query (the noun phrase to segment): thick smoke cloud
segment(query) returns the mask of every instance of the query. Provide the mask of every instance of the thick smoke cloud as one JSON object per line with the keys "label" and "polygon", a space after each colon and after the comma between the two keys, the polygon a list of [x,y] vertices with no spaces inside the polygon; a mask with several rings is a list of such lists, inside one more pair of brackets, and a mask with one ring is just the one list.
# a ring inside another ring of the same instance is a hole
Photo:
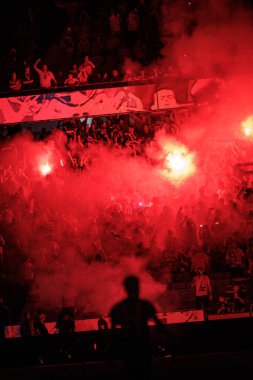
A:
{"label": "thick smoke cloud", "polygon": [[[57,133],[46,142],[33,142],[29,136],[18,137],[1,150],[4,175],[10,178],[4,180],[2,203],[4,208],[2,222],[8,223],[6,214],[11,213],[10,225],[16,229],[12,233],[6,232],[7,240],[13,238],[20,250],[18,260],[11,261],[10,274],[17,279],[28,257],[32,263],[33,271],[39,273],[34,279],[40,291],[39,304],[43,307],[52,307],[60,305],[65,294],[72,291],[78,299],[77,303],[81,309],[108,312],[113,303],[122,295],[122,281],[127,274],[134,273],[145,279],[143,286],[143,295],[155,301],[156,296],[165,289],[164,285],[156,283],[146,271],[146,260],[135,258],[139,237],[133,238],[133,226],[127,231],[122,226],[122,234],[127,242],[120,253],[120,244],[115,243],[115,248],[108,240],[112,239],[113,230],[105,229],[104,225],[112,220],[112,215],[120,224],[122,216],[141,213],[144,209],[139,204],[145,205],[157,196],[167,197],[168,182],[164,180],[157,170],[153,168],[144,160],[136,160],[124,154],[118,155],[104,147],[97,147],[88,151],[86,159],[92,161],[91,168],[84,172],[78,173],[69,168],[60,166],[60,159],[67,165],[67,153],[64,146],[64,135]],[[41,175],[40,168],[43,163],[52,165],[52,172],[46,176]],[[96,255],[100,255],[106,262],[97,262]],[[135,219],[134,228],[138,224]]]}
{"label": "thick smoke cloud", "polygon": [[[170,138],[162,132],[157,133],[155,141],[147,151],[147,157],[132,158],[127,151],[116,152],[103,146],[97,146],[80,152],[89,164],[86,170],[79,172],[73,171],[69,165],[65,135],[58,131],[45,142],[34,142],[29,135],[21,136],[4,145],[1,150],[2,196],[1,227],[10,251],[5,253],[9,274],[13,279],[19,280],[25,278],[36,284],[37,293],[35,305],[47,308],[58,308],[74,300],[78,309],[84,312],[96,311],[106,314],[114,303],[124,296],[122,282],[125,276],[134,273],[140,277],[142,285],[142,295],[156,303],[158,310],[161,306],[158,300],[166,288],[167,279],[153,279],[148,268],[151,262],[159,262],[164,249],[168,229],[173,229],[179,241],[183,242],[183,236],[177,228],[176,218],[179,208],[183,206],[183,214],[194,218],[195,222],[202,223],[205,210],[212,206],[221,182],[225,182],[228,196],[233,199],[236,181],[231,174],[233,165],[241,154],[229,141],[224,151],[224,144],[213,143],[213,131],[221,126],[221,117],[208,117],[202,112],[197,112],[177,139]],[[173,181],[165,172],[164,164],[168,147],[179,146],[184,144],[194,157],[195,171],[183,181]],[[236,229],[242,218],[234,215],[227,227],[230,232]],[[150,249],[149,256],[136,256],[139,242]],[[42,175],[40,168],[45,162],[52,166],[52,172],[46,176]],[[170,304],[165,302],[161,307],[170,311]],[[29,278],[29,265],[32,265],[33,278]],[[80,148],[72,146],[72,150]]]}
{"label": "thick smoke cloud", "polygon": [[243,7],[241,3],[226,0],[218,1],[176,1],[172,5],[170,1],[164,0],[162,4],[162,13],[161,28],[164,47],[162,52],[163,56],[162,64],[164,67],[168,65],[178,63],[181,70],[186,74],[192,72],[195,77],[203,77],[217,75],[226,75],[243,74],[251,72],[253,57],[253,46],[252,42],[253,30],[251,21],[252,17],[252,11]]}

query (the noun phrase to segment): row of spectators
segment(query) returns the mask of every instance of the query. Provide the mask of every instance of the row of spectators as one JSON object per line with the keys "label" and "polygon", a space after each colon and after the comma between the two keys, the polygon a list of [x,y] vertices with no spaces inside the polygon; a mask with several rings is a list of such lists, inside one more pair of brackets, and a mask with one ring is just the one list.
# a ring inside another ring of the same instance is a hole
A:
{"label": "row of spectators", "polygon": [[[90,82],[103,82],[109,80],[155,78],[160,75],[174,78],[177,74],[193,78],[220,76],[232,69],[239,70],[238,64],[227,65],[234,57],[230,50],[229,44],[225,44],[226,48],[222,53],[228,58],[220,60],[211,55],[208,60],[203,59],[207,54],[201,55],[201,44],[193,43],[191,38],[194,34],[196,28],[203,24],[210,22],[210,28],[216,28],[212,24],[213,20],[219,17],[209,3],[183,0],[167,6],[161,0],[114,0],[106,1],[92,0],[69,2],[57,2],[50,0],[46,3],[41,0],[34,4],[27,0],[24,4],[15,4],[10,0],[6,5],[7,9],[3,13],[0,25],[0,41],[3,47],[1,53],[0,90],[16,90],[30,85],[33,79],[35,88],[41,86],[37,77],[26,80],[25,76],[34,77],[33,66],[36,61],[37,57],[43,57],[43,63],[48,66],[54,77],[52,83],[59,86],[65,85],[70,86]],[[90,56],[95,69],[92,75],[81,69],[82,63],[85,56]],[[236,19],[237,5],[232,4],[231,11]],[[219,47],[219,35],[215,35],[215,40]],[[78,75],[72,74],[73,69]],[[191,42],[194,47],[191,52]],[[52,24],[55,28],[48,28]],[[190,43],[181,43],[189,40]]]}
{"label": "row of spectators", "polygon": [[[175,137],[179,135],[182,128],[189,116],[189,111],[185,110],[176,111],[172,110],[159,115],[149,113],[121,115],[110,115],[99,117],[87,117],[75,119],[68,119],[58,122],[57,128],[63,131],[67,137],[67,144],[70,160],[74,168],[84,169],[86,165],[83,156],[83,148],[91,148],[101,143],[117,151],[126,148],[130,155],[137,156],[141,155],[146,157],[146,148],[154,141],[155,135],[158,131],[163,131],[168,135]],[[52,128],[43,127],[39,130],[36,126],[33,131],[30,127],[25,128],[32,132],[34,140],[39,141],[47,140],[53,132]]]}
{"label": "row of spectators", "polygon": [[9,80],[8,87],[9,91],[16,91],[34,89],[40,88],[45,89],[53,87],[72,87],[79,86],[91,83],[102,83],[126,81],[143,81],[163,79],[176,79],[179,73],[176,69],[171,66],[169,66],[166,72],[159,71],[158,68],[147,69],[143,68],[139,69],[129,68],[123,72],[118,68],[114,68],[109,72],[104,70],[98,71],[94,63],[90,60],[89,56],[85,56],[83,61],[80,65],[74,64],[70,67],[65,79],[61,72],[53,73],[48,67],[46,63],[42,63],[40,67],[41,59],[38,59],[34,64],[32,68],[28,65],[24,66],[23,72],[20,74],[15,71],[12,72]]}
{"label": "row of spectators", "polygon": [[[175,28],[172,9],[172,18],[166,19],[166,29],[162,7],[162,2],[156,0],[106,1],[77,1],[73,4],[49,1],[46,7],[42,0],[35,4],[15,5],[11,11],[12,16],[8,21],[8,25],[2,20],[3,29],[2,34],[10,37],[4,40],[4,48],[2,54],[2,66],[0,82],[0,89],[14,91],[22,89],[56,86],[74,86],[80,84],[123,80],[136,80],[155,79],[159,77],[174,78],[178,75],[190,77],[213,76],[221,74],[217,72],[202,73],[200,68],[195,69],[190,53],[182,49],[181,54],[177,53],[177,58],[173,56],[173,45],[182,34],[191,34],[196,25],[194,21],[194,5],[190,2],[185,1],[184,7],[184,19],[185,27],[180,31]],[[39,68],[46,77],[46,81],[39,72],[39,79],[34,71],[34,67],[37,57],[43,57],[43,65]],[[92,57],[92,73],[83,66],[84,57]],[[169,47],[171,54],[160,65],[163,49]],[[44,20],[54,24],[54,28],[49,28]],[[15,22],[15,15],[18,20],[23,20],[17,26]]]}
{"label": "row of spectators", "polygon": [[[70,10],[67,4],[60,5],[53,2],[46,7],[42,3],[35,5],[27,3],[19,9],[15,6],[13,12],[19,12],[19,17],[25,13],[22,27],[22,33],[18,34],[8,26],[10,35],[9,43],[13,42],[3,57],[3,66],[5,73],[9,73],[3,79],[1,88],[15,90],[20,86],[10,85],[16,81],[15,74],[20,79],[22,88],[26,88],[26,76],[30,76],[28,69],[33,77],[32,68],[37,56],[42,56],[45,64],[47,62],[57,81],[58,85],[68,85],[70,79],[71,85],[75,84],[69,76],[73,67],[78,70],[77,78],[80,84],[88,81],[106,81],[112,79],[114,70],[120,72],[124,75],[126,71],[123,67],[126,59],[136,61],[136,67],[150,64],[158,56],[161,45],[159,27],[159,7],[151,1],[134,0],[130,2],[123,1],[107,3],[90,1],[84,3],[80,1],[75,2]],[[88,72],[81,70],[84,55],[91,55],[95,71],[93,76]],[[49,30],[41,21],[43,19],[52,20],[56,28]],[[37,79],[33,78],[35,87],[37,87]]]}
{"label": "row of spectators", "polygon": [[83,124],[77,119],[74,121],[65,123],[60,127],[64,130],[68,137],[68,143],[70,147],[75,145],[77,143],[82,146],[89,148],[101,142],[112,147],[117,150],[119,149],[126,148],[133,156],[140,155],[145,155],[146,148],[154,139],[156,131],[163,130],[168,134],[176,136],[179,132],[181,127],[180,123],[174,112],[169,112],[158,118],[152,118],[150,114],[143,114],[139,115],[133,114],[119,117],[93,118],[90,124]]}

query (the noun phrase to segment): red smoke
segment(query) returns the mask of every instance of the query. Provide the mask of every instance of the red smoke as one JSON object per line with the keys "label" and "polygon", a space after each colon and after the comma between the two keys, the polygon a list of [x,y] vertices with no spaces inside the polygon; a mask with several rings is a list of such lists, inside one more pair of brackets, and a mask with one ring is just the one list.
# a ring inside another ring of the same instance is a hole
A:
{"label": "red smoke", "polygon": [[189,2],[183,1],[178,1],[173,4],[168,0],[163,0],[162,10],[163,16],[161,23],[161,27],[163,38],[163,66],[166,71],[166,66],[171,65],[178,64],[181,72],[197,78],[209,76],[243,74],[250,73],[252,69],[253,57],[253,40],[252,11],[233,1],[224,0],[193,1]]}
{"label": "red smoke", "polygon": [[[147,152],[147,157],[132,158],[123,150],[116,153],[100,145],[83,151],[84,158],[89,164],[87,170],[75,173],[71,168],[65,146],[65,135],[56,132],[47,142],[33,142],[30,136],[20,137],[1,147],[1,200],[2,206],[1,219],[2,233],[10,249],[5,255],[10,257],[8,270],[11,278],[22,278],[24,266],[29,259],[33,269],[34,281],[40,291],[36,306],[56,307],[61,305],[65,294],[76,295],[78,309],[85,311],[96,311],[106,313],[114,303],[123,296],[121,283],[125,275],[132,273],[139,275],[143,286],[143,295],[155,302],[167,285],[153,279],[148,270],[148,263],[157,263],[165,244],[165,240],[168,229],[174,229],[180,242],[183,238],[175,227],[176,216],[180,208],[182,215],[192,217],[197,224],[203,224],[203,218],[209,207],[216,207],[223,202],[227,207],[223,215],[226,220],[226,232],[219,238],[224,239],[235,231],[246,218],[232,212],[228,206],[231,200],[240,203],[236,198],[243,178],[234,172],[235,163],[252,161],[252,146],[250,141],[242,141],[241,121],[252,114],[252,76],[236,78],[234,74],[250,74],[253,61],[253,34],[249,20],[250,14],[242,9],[227,7],[228,1],[199,1],[192,17],[184,2],[163,1],[163,19],[160,26],[163,31],[164,59],[161,64],[165,70],[169,64],[179,62],[185,73],[193,71],[195,77],[225,73],[224,87],[214,103],[203,105],[193,112],[189,121],[184,124],[177,141],[157,135]],[[166,156],[164,149],[168,143],[187,147],[187,152],[194,152],[196,171],[178,186],[172,181],[161,174]],[[151,249],[149,257],[136,255],[138,242]],[[42,164],[53,165],[53,171],[42,177],[39,169]],[[185,32],[191,20],[192,32]]]}
{"label": "red smoke", "polygon": [[[5,236],[7,243],[11,235],[14,242],[19,248],[18,261],[22,263],[21,267],[12,262],[9,273],[16,278],[24,274],[22,269],[29,258],[34,276],[33,280],[41,293],[37,300],[37,306],[60,307],[67,293],[76,298],[77,306],[82,311],[94,311],[107,313],[112,305],[123,295],[121,283],[125,276],[131,273],[139,275],[143,286],[143,296],[156,302],[159,295],[166,289],[160,278],[156,283],[147,269],[150,262],[159,262],[168,229],[174,229],[175,218],[179,208],[183,205],[185,215],[194,217],[197,223],[203,222],[203,216],[191,214],[199,202],[203,201],[206,209],[213,204],[213,197],[217,192],[220,181],[224,182],[228,193],[233,199],[236,180],[230,175],[234,164],[242,159],[247,160],[247,154],[243,158],[242,153],[232,140],[237,130],[241,130],[240,122],[241,112],[234,110],[229,117],[222,112],[229,103],[224,102],[221,106],[208,110],[196,112],[185,126],[178,141],[173,140],[162,134],[157,134],[154,142],[147,151],[147,159],[143,157],[132,158],[124,150],[117,154],[104,146],[98,146],[82,151],[89,165],[86,171],[76,172],[70,168],[64,137],[59,132],[55,134],[46,142],[33,142],[29,136],[19,137],[2,147],[1,152],[2,172],[3,176],[2,199],[3,208],[2,215],[3,229],[9,223],[13,226],[14,236],[8,229]],[[168,146],[184,147],[184,152],[195,152],[196,171],[186,180],[178,184],[161,174]],[[151,250],[149,256],[136,257],[137,246],[140,242]],[[39,168],[42,162],[53,166],[52,172],[42,177]],[[228,230],[233,231],[241,221],[239,217],[229,220]],[[216,132],[223,133],[229,141],[221,142],[215,139]],[[171,306],[167,304],[162,307],[169,310]],[[60,164],[61,159],[65,165]]]}

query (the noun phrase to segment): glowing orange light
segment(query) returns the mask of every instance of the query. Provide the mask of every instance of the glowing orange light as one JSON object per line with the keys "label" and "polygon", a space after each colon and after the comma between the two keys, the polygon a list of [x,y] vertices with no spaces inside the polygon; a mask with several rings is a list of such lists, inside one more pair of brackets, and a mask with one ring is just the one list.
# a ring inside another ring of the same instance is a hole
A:
{"label": "glowing orange light", "polygon": [[52,166],[47,162],[47,163],[40,165],[40,171],[43,176],[45,176],[49,174],[52,170]]}
{"label": "glowing orange light", "polygon": [[251,134],[251,128],[250,127],[246,127],[244,130],[244,132],[246,136],[250,136]]}
{"label": "glowing orange light", "polygon": [[245,120],[244,119],[241,123],[242,129],[243,127],[243,132],[246,137],[253,137],[253,115],[248,116]]}
{"label": "glowing orange light", "polygon": [[168,155],[166,158],[171,168],[175,171],[180,172],[185,172],[183,171],[187,170],[187,160],[184,156],[177,152],[178,153],[173,153]]}
{"label": "glowing orange light", "polygon": [[164,164],[165,168],[162,172],[168,179],[175,183],[179,183],[184,180],[195,172],[196,168],[194,162],[194,154],[188,151],[184,145],[176,144],[170,144],[166,144],[164,148],[166,155]]}

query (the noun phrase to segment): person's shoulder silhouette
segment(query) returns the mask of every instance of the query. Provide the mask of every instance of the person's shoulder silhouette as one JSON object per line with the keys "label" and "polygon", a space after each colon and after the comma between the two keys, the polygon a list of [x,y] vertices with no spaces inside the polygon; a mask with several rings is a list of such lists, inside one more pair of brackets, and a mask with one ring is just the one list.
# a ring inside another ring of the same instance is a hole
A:
{"label": "person's shoulder silhouette", "polygon": [[117,304],[112,308],[111,312],[112,328],[121,327],[124,331],[125,338],[137,340],[138,339],[143,339],[147,338],[148,332],[148,320],[157,318],[155,313],[155,309],[152,304],[148,301],[139,298],[139,279],[134,276],[128,276],[124,281],[124,286],[127,293],[127,298]]}

